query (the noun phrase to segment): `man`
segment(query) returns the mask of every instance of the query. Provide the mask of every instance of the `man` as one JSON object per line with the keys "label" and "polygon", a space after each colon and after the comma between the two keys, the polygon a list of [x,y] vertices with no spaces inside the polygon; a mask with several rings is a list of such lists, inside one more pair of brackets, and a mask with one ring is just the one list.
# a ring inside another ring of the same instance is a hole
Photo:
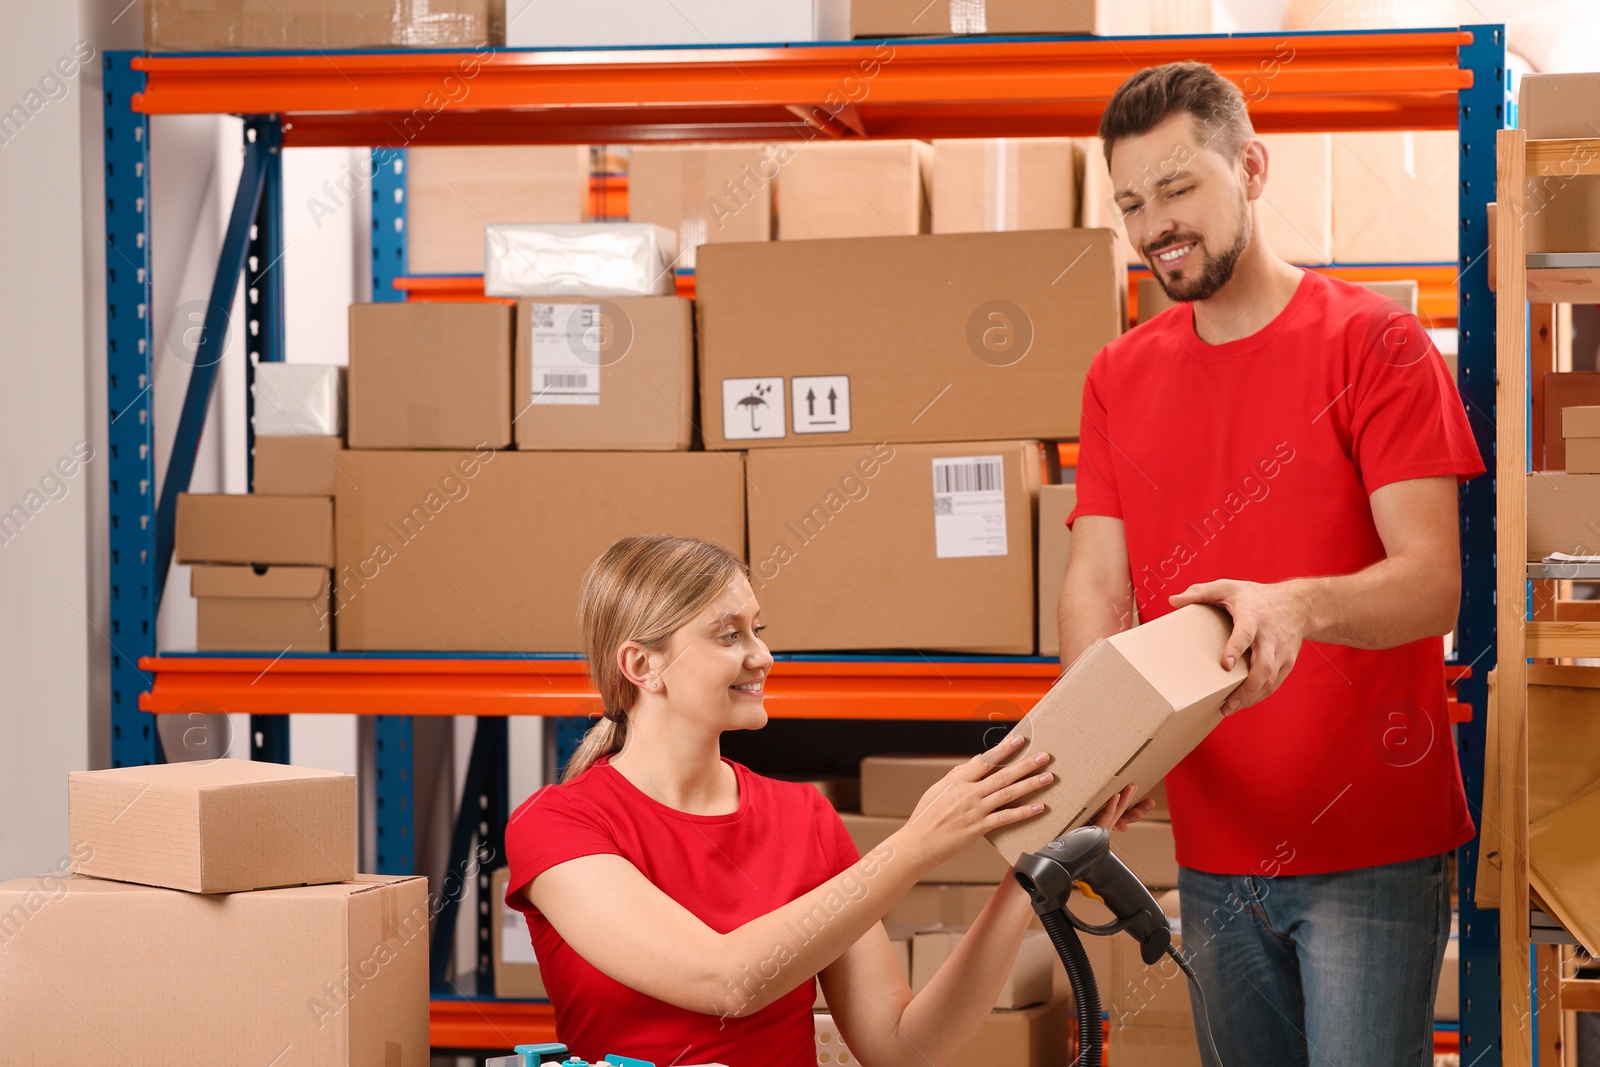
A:
{"label": "man", "polygon": [[1221,1062],[1210,1051],[1198,996],[1192,998],[1208,1067],[1431,1065],[1433,999],[1450,923],[1446,855],[1473,835],[1447,718],[1441,637],[1455,626],[1460,588],[1456,484],[1483,471],[1455,385],[1416,318],[1362,288],[1285,263],[1262,240],[1259,223],[1270,164],[1236,88],[1202,63],[1144,69],[1119,88],[1099,128],[1128,237],[1176,305],[1107,346],[1095,359],[1085,384],[1072,546],[1059,609],[1064,664],[1097,639],[1191,603],[1219,603],[1234,619],[1223,666],[1248,653],[1249,675],[1224,708],[1227,718],[1165,781],[1178,853],[1186,949],[1193,950]]}

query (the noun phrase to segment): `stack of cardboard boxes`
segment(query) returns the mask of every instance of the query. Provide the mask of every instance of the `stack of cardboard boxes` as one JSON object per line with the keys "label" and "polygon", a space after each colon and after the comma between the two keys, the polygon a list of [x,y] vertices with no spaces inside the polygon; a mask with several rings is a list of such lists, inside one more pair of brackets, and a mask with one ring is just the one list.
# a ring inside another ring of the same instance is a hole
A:
{"label": "stack of cardboard boxes", "polygon": [[356,874],[357,826],[355,778],[333,772],[226,759],[71,774],[69,786],[71,859],[49,875],[0,883],[0,1037],[8,1062],[58,1063],[67,1056],[87,1062],[186,1063],[288,1062],[329,1067],[424,1067],[428,1062],[428,933],[431,914],[425,879]]}

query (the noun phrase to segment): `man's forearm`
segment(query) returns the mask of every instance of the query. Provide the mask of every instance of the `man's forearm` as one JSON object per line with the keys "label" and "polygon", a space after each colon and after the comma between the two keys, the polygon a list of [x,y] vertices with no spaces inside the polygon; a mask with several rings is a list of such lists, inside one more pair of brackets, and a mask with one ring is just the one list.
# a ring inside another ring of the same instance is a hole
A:
{"label": "man's forearm", "polygon": [[1058,608],[1059,661],[1066,667],[1096,641],[1113,635],[1132,626],[1132,587],[1128,584],[1121,595],[1109,595],[1106,590],[1069,580],[1064,585]]}
{"label": "man's forearm", "polygon": [[1441,571],[1436,562],[1402,556],[1388,558],[1351,575],[1290,580],[1281,585],[1297,605],[1295,624],[1304,639],[1364,649],[1386,649],[1448,632],[1455,627],[1460,591],[1458,570]]}

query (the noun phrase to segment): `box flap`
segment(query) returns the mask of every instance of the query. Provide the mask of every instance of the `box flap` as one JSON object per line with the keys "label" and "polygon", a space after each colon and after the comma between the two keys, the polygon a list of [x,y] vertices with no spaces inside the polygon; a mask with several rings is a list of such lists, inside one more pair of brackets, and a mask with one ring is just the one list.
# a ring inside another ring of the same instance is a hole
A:
{"label": "box flap", "polygon": [[194,565],[191,570],[191,594],[196,597],[257,598],[312,600],[327,597],[331,584],[329,568],[279,565],[259,569],[246,565]]}
{"label": "box flap", "polygon": [[1159,618],[1112,636],[1108,641],[1175,711],[1185,709],[1243,681],[1248,669],[1242,658],[1232,672],[1224,671],[1219,661],[1231,631],[1231,619],[1223,609],[1211,605],[1197,604],[1184,607]]}
{"label": "box flap", "polygon": [[1530,881],[1551,912],[1593,955],[1600,949],[1600,852],[1594,848],[1594,828],[1600,821],[1600,780],[1596,780],[1591,791],[1579,799],[1532,825],[1528,837],[1528,866]]}

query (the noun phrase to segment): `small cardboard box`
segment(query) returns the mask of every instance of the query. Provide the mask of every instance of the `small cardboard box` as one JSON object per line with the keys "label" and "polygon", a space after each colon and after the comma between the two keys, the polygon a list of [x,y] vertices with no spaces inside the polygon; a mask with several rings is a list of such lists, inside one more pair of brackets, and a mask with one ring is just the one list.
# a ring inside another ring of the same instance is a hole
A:
{"label": "small cardboard box", "polygon": [[[1030,930],[1025,933],[1017,955],[993,1007],[1008,1010],[1029,1007],[1049,1001],[1052,995],[1051,960],[1057,957],[1048,935],[1043,930]],[[917,931],[911,941],[911,987],[915,993],[925,988],[954,951],[966,932],[965,928],[943,928]]]}
{"label": "small cardboard box", "polygon": [[1176,888],[1178,872],[1174,838],[1170,822],[1147,816],[1124,831],[1113,833],[1111,841],[1113,851],[1147,888],[1156,889]]}
{"label": "small cardboard box", "polygon": [[[1049,484],[1041,486],[1038,507],[1038,655],[1060,656],[1058,611],[1071,537],[1066,521],[1076,504],[1076,487],[1072,484]],[[1144,307],[1141,281],[1140,309]]]}
{"label": "small cardboard box", "polygon": [[538,962],[524,914],[505,905],[504,900],[509,883],[509,868],[502,867],[492,874],[489,906],[496,917],[493,925],[494,995],[499,998],[548,999]]}
{"label": "small cardboard box", "polygon": [[333,566],[333,501],[326,496],[279,496],[260,494],[182,494],[177,497],[174,550],[176,563],[249,564],[266,566],[287,565],[327,567]]}
{"label": "small cardboard box", "polygon": [[1248,674],[1247,656],[1227,672],[1219,662],[1232,626],[1226,611],[1209,605],[1190,605],[1095,643],[1083,653],[1010,734],[1027,739],[1014,758],[1025,761],[1034,750],[1052,753],[1055,780],[1032,797],[1047,806],[1044,814],[991,832],[986,836],[1010,866],[1021,854],[1041,849],[1062,832],[1091,821],[1112,795],[1131,782],[1147,793],[1221,721],[1221,704]]}
{"label": "small cardboard box", "polygon": [[58,1064],[107,1060],[121,1064],[293,1064],[297,1067],[427,1067],[429,1062],[428,999],[429,908],[425,878],[361,875],[333,884],[208,896],[80,876],[27,878],[0,883],[0,915],[6,915],[5,964],[0,970],[0,1044],[8,1063]]}
{"label": "small cardboard box", "polygon": [[332,645],[330,603],[331,571],[325,567],[256,567],[241,565],[195,565],[191,571],[191,594],[198,600],[196,649],[204,651],[268,651],[278,654],[288,651],[331,651]]}
{"label": "small cardboard box", "polygon": [[928,187],[932,168],[932,149],[927,143],[913,140],[829,141],[820,139],[793,146],[793,157],[782,167],[777,236],[782,240],[827,238],[900,237],[929,231]]}
{"label": "small cardboard box", "polygon": [[[920,881],[926,883],[971,883],[982,884],[990,889],[1010,874],[1010,866],[993,849],[983,842],[977,842],[930,870]],[[841,812],[841,817],[860,854],[864,855],[876,848],[906,823],[902,818],[872,816]]]}
{"label": "small cardboard box", "polygon": [[[623,536],[661,533],[699,536],[744,556],[744,463],[739,454],[614,452],[350,452],[341,454],[334,600],[339,650],[575,652],[583,647],[576,620],[580,579],[588,566],[610,544]],[[561,506],[577,493],[582,495],[582,507]]]}
{"label": "small cardboard box", "polygon": [[468,48],[496,44],[505,31],[495,5],[488,0],[430,0],[425,4],[414,4],[409,0],[344,0],[337,4],[305,0],[146,0],[144,47],[151,51],[292,50],[355,49],[385,47]]}
{"label": "small cardboard box", "polygon": [[1450,131],[1346,132],[1333,134],[1333,260],[1342,263],[1440,262],[1456,259],[1459,137]]}
{"label": "small cardboard box", "polygon": [[1561,437],[1565,440],[1600,437],[1600,406],[1587,405],[1560,408]]}
{"label": "small cardboard box", "polygon": [[[1600,251],[1600,182],[1592,176],[1570,177],[1565,174],[1527,177],[1524,201],[1527,253]],[[1594,138],[1594,116],[1600,113],[1600,75],[1593,73],[1569,73],[1561,74],[1530,74],[1519,80],[1518,124],[1530,139]],[[1574,152],[1574,164],[1582,159]]]}
{"label": "small cardboard box", "polygon": [[1600,372],[1592,371],[1547,372],[1543,378],[1542,398],[1543,416],[1533,446],[1540,451],[1534,456],[1533,469],[1550,471],[1567,469],[1566,444],[1562,431],[1562,412],[1571,407],[1600,405]]}
{"label": "small cardboard box", "polygon": [[632,149],[628,180],[629,220],[656,224],[678,233],[679,269],[694,270],[697,247],[707,243],[737,241],[768,241],[774,235],[773,189],[779,171],[794,155],[793,145],[737,144],[684,146],[638,145]]}
{"label": "small cardboard box", "polygon": [[942,445],[857,445],[829,448],[763,450],[749,453],[748,526],[753,587],[770,621],[767,640],[775,650],[905,649],[1028,654],[1034,648],[1034,501],[1041,478],[1040,448],[1037,442],[1007,441]]}
{"label": "small cardboard box", "polygon": [[861,763],[861,811],[863,815],[909,818],[925,793],[953,769],[969,761],[971,757],[966,755],[883,755],[864,758]]}
{"label": "small cardboard box", "polygon": [[1566,440],[1566,472],[1573,474],[1600,474],[1600,437],[1571,437]]}
{"label": "small cardboard box", "polygon": [[254,366],[251,424],[255,437],[341,436],[345,427],[345,368],[339,365],[261,361]]}
{"label": "small cardboard box", "polygon": [[254,761],[223,759],[69,773],[69,828],[72,841],[84,853],[73,866],[77,874],[164,887],[196,893],[230,893],[289,885],[343,882],[354,879],[357,848],[356,778],[351,774]]}
{"label": "small cardboard box", "polygon": [[484,227],[523,222],[576,223],[588,218],[589,151],[587,145],[474,145],[411,147],[406,154],[406,241],[407,269],[414,274],[478,274],[484,270]]}
{"label": "small cardboard box", "polygon": [[516,447],[523,450],[687,451],[693,442],[694,377],[693,302],[677,297],[636,297],[587,300],[570,298],[521,301],[517,308],[514,419]]}
{"label": "small cardboard box", "polygon": [[1559,471],[1534,471],[1528,475],[1526,501],[1527,527],[1526,555],[1528,561],[1539,561],[1552,554],[1589,555],[1600,554],[1600,474],[1570,473]]}
{"label": "small cardboard box", "polygon": [[337,473],[337,455],[343,448],[342,439],[336,436],[295,436],[257,436],[253,448],[254,463],[252,491],[263,495],[301,495],[331,498],[336,491]]}
{"label": "small cardboard box", "polygon": [[495,302],[356,303],[349,308],[349,444],[351,449],[446,449],[501,448],[511,443],[512,306]]}
{"label": "small cardboard box", "polygon": [[[708,245],[701,249],[697,274],[701,424],[707,448],[770,448],[854,443],[974,441],[1029,437],[1052,441],[1079,435],[1078,405],[1089,365],[1099,349],[1119,335],[1125,320],[1125,275],[1107,230],[1051,230]],[[790,211],[786,183],[782,211]]]}
{"label": "small cardboard box", "polygon": [[1077,225],[1077,141],[1072,138],[971,138],[933,141],[932,233],[985,232],[1048,229],[1070,229]]}

